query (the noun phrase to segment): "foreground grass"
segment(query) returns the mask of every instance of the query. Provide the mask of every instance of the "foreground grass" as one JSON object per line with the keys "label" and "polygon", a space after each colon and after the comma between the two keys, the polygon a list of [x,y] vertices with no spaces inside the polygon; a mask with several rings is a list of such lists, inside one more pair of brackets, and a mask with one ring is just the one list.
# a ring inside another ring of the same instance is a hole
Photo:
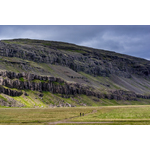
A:
{"label": "foreground grass", "polygon": [[[97,110],[97,113],[88,115],[89,116],[79,117],[75,118],[70,120],[70,121],[75,122],[109,122],[107,123],[103,123],[106,124],[121,124],[119,125],[126,124],[134,124],[132,125],[141,124],[150,124],[150,106],[148,105],[134,105],[130,106],[132,105],[128,106],[105,106],[100,109]],[[97,124],[99,123],[94,123]]]}
{"label": "foreground grass", "polygon": [[[133,105],[127,106],[123,105],[125,106],[110,106],[92,107],[88,107],[68,108],[0,108],[0,124],[3,125],[11,125],[15,124],[26,125],[42,125],[63,120],[57,124],[65,124],[74,125],[81,124],[86,125],[84,124],[91,125],[150,125],[150,106],[148,105]],[[86,115],[80,117],[80,112],[85,114]],[[64,119],[69,119],[65,121],[64,120]],[[90,113],[94,111],[94,113]]]}
{"label": "foreground grass", "polygon": [[61,120],[72,117],[79,116],[80,114],[80,112],[89,113],[94,109],[92,108],[0,108],[0,124],[3,125],[24,124],[22,125],[35,124],[33,125],[38,124],[42,125],[44,124],[48,124],[48,122],[53,122]]}

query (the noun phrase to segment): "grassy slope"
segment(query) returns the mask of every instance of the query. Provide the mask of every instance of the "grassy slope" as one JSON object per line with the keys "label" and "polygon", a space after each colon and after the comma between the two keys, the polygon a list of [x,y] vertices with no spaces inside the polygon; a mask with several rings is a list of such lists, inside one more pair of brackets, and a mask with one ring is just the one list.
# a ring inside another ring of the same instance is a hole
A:
{"label": "grassy slope", "polygon": [[[149,94],[150,92],[150,81],[147,80],[142,78],[136,78],[134,75],[131,79],[120,77],[115,76],[107,77],[94,77],[89,75],[82,72],[76,72],[72,70],[67,67],[57,65],[53,65],[44,63],[38,63],[13,57],[6,57],[0,56],[0,66],[1,70],[7,70],[15,72],[28,72],[40,75],[43,75],[59,77],[69,82],[77,82],[82,84],[91,85],[102,92],[107,93],[109,89],[110,90],[120,89],[133,91],[137,93],[144,94]],[[74,105],[79,106],[83,103],[90,106],[112,105],[129,104],[149,104],[149,100],[133,101],[118,101],[114,100],[100,99],[99,102],[93,101],[94,97],[88,97],[84,95],[78,96],[76,98],[72,99],[73,98],[62,98],[61,95],[55,95],[48,92],[43,92],[44,96],[42,100],[37,96],[38,92],[27,90],[29,91],[25,91],[29,94],[29,96],[25,96],[23,95],[19,97],[14,97],[14,99],[21,102],[27,106],[25,107],[48,107],[48,105],[53,104],[58,105],[60,100],[61,101],[67,102]],[[27,44],[38,45],[42,44],[44,46],[57,46],[61,47],[60,50],[62,50],[65,46],[65,50],[68,54],[70,52],[79,53],[87,53],[93,51],[93,49],[82,47],[82,51],[77,50],[75,50],[80,48],[81,47],[73,44],[69,44],[61,42],[55,42],[43,41],[24,39],[26,40],[15,40],[5,41],[6,43],[21,44]],[[110,54],[113,56],[118,56],[124,58],[128,57],[130,59],[134,59],[136,58],[132,57],[129,56],[101,50],[99,51],[104,55]],[[77,77],[85,77],[87,80],[79,78]],[[146,62],[142,59],[138,59],[144,62],[142,63]],[[74,76],[74,78],[70,78],[69,76]],[[80,102],[76,102],[74,99],[76,99]],[[74,48],[73,51],[70,47]]]}
{"label": "grassy slope", "polygon": [[[41,63],[36,63],[31,61],[23,60],[19,58],[14,58],[2,57],[0,58],[1,64],[0,63],[2,69],[3,67],[3,70],[7,70],[17,72],[29,72],[41,75],[41,69],[43,74],[43,75],[54,76],[60,77],[69,82],[78,82],[84,84],[91,85],[102,92],[107,93],[108,90],[119,89],[128,90],[128,89],[138,92],[136,93],[141,93],[148,94],[149,92],[150,86],[150,82],[145,79],[133,77],[130,79],[113,76],[109,78],[107,77],[94,77],[89,75],[82,72],[77,73],[70,69],[66,67],[47,64]],[[77,102],[70,98],[62,98],[61,95],[55,95],[48,92],[43,92],[44,96],[42,100],[37,96],[39,93],[35,91],[33,91],[27,90],[29,91],[25,91],[30,95],[26,97],[26,96],[23,95],[19,97],[14,97],[14,99],[26,105],[26,107],[47,107],[51,104],[59,105],[59,101],[63,101],[72,104],[72,105],[81,106],[82,103],[91,106],[101,106],[110,105],[131,104],[149,104],[149,100],[133,101],[121,101],[102,99],[101,98],[99,102],[93,101],[94,97],[88,97],[84,95],[78,96],[76,99],[80,102]],[[26,70],[18,64],[23,62],[29,64],[32,69],[31,71],[27,70]],[[89,81],[87,82],[83,79],[74,78],[70,78],[68,76],[80,77],[84,77]],[[13,62],[20,62],[18,63],[11,63]],[[109,85],[109,87],[107,86],[105,85]]]}
{"label": "grassy slope", "polygon": [[[103,77],[97,76],[99,77],[94,77],[90,75],[86,74],[82,72],[79,73],[81,74],[89,79],[91,85],[92,85],[100,90],[104,92],[108,92],[106,91],[111,90],[119,89],[132,91],[140,94],[150,94],[150,81],[147,79],[141,78],[137,78],[137,77],[132,75],[132,76],[133,77],[129,78],[120,77],[112,75],[109,77]],[[105,85],[109,85],[109,87],[107,86]]]}

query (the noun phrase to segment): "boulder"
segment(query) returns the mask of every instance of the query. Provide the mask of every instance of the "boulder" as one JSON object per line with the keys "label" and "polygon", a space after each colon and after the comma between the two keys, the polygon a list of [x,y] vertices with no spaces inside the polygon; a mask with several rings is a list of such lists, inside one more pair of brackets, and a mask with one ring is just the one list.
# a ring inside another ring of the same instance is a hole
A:
{"label": "boulder", "polygon": [[44,96],[41,92],[39,95],[39,97],[43,97]]}
{"label": "boulder", "polygon": [[26,96],[30,96],[25,92],[24,95]]}
{"label": "boulder", "polygon": [[71,104],[67,103],[66,104],[67,107],[71,107]]}

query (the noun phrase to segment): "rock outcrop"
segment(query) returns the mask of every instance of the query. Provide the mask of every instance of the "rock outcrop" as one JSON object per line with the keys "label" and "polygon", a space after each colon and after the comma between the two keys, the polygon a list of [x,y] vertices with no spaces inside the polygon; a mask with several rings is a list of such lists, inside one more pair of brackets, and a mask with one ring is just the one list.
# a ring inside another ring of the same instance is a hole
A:
{"label": "rock outcrop", "polygon": [[118,54],[114,52],[111,52],[95,49],[79,46],[73,44],[58,42],[48,42],[36,40],[23,40],[19,40],[13,41],[23,43],[25,44],[13,44],[9,44],[2,42],[0,42],[0,54],[1,56],[12,57],[16,57],[24,59],[42,63],[46,63],[58,65],[66,66],[77,72],[81,71],[94,76],[107,76],[107,77],[111,74],[113,74],[124,77],[129,78],[134,74],[139,76],[146,77],[150,77],[150,62],[143,59],[133,57],[125,55]]}
{"label": "rock outcrop", "polygon": [[13,90],[6,88],[2,86],[0,86],[0,93],[3,93],[10,96],[19,96],[23,94],[21,91]]}
{"label": "rock outcrop", "polygon": [[[30,89],[30,90],[42,92],[43,91],[48,91],[52,93],[57,93],[62,94],[62,97],[69,97],[67,96],[72,95],[83,94],[89,96],[94,96],[98,98],[102,98],[121,100],[138,100],[138,98],[150,99],[150,96],[140,95],[133,92],[129,91],[118,90],[108,91],[108,93],[103,93],[96,91],[95,90],[93,87],[86,86],[78,83],[69,83],[65,81],[60,78],[51,77],[43,76],[39,76],[34,74],[26,73],[17,73],[5,71],[1,71],[0,74],[0,83],[1,87],[0,88],[0,92],[11,96],[19,96],[23,93],[21,91],[13,90],[11,90],[11,88],[15,88],[19,90],[23,90]],[[3,87],[3,86],[8,87],[8,89]],[[42,97],[42,94],[38,96]],[[23,80],[25,81],[21,81],[20,78]]]}
{"label": "rock outcrop", "polygon": [[[68,83],[63,80],[60,78],[51,77],[43,76],[38,76],[33,74],[23,73],[17,73],[11,72],[5,71],[7,72],[0,72],[0,77],[1,75],[0,81],[0,85],[2,85],[11,88],[15,88],[21,90],[28,89],[38,91],[48,91],[54,93],[58,93],[68,95],[84,94],[88,95],[92,95],[92,91],[91,91],[85,87],[77,83]],[[22,78],[22,76],[25,81],[21,81],[18,79]]]}

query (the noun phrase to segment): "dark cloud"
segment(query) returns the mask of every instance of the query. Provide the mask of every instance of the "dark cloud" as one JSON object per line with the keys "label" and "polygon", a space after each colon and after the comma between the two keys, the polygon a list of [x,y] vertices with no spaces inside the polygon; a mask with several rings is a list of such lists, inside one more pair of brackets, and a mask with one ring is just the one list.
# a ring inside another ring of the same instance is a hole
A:
{"label": "dark cloud", "polygon": [[109,26],[99,25],[86,25],[88,26],[82,25],[76,26],[62,25],[63,26],[58,25],[54,26],[55,25],[45,26],[40,26],[36,25],[38,26],[0,26],[0,39],[24,38],[38,39],[68,42],[86,46],[113,51],[121,53],[139,57],[150,59],[150,41],[149,43],[150,35],[150,26],[135,26],[137,25],[131,26],[132,25],[127,26],[119,25],[113,26],[107,25]]}

